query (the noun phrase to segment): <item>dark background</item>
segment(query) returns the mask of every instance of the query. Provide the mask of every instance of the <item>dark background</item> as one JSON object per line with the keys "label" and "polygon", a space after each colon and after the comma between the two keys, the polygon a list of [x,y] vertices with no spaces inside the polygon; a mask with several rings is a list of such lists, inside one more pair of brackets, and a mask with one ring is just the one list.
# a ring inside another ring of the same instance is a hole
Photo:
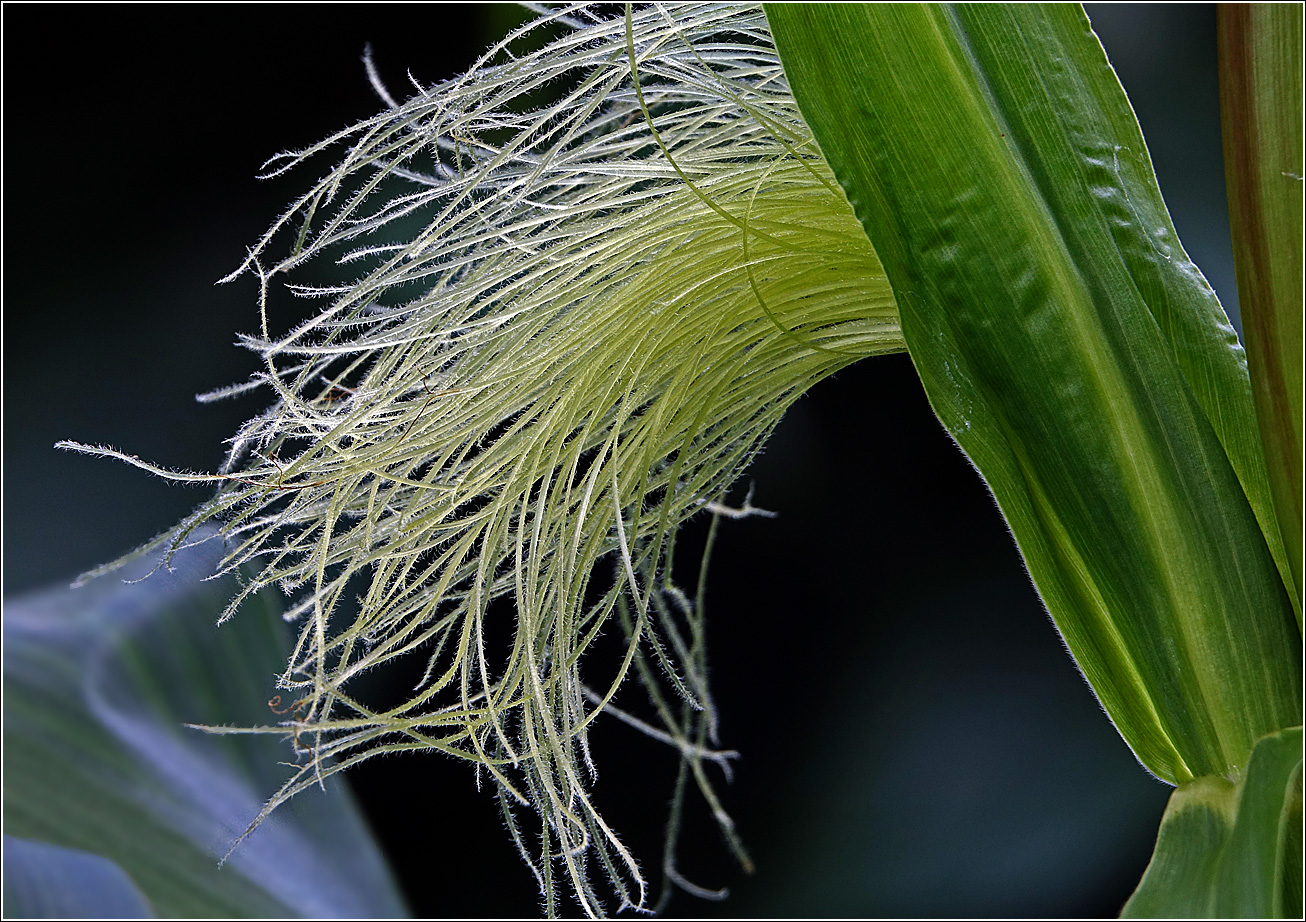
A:
{"label": "dark background", "polygon": [[[756,502],[780,517],[729,524],[721,537],[710,584],[712,662],[726,745],[743,753],[724,798],[759,868],[752,878],[735,871],[697,803],[680,868],[699,885],[733,889],[724,905],[677,896],[671,915],[1114,916],[1145,867],[1168,791],[1136,765],[1063,650],[985,487],[933,419],[905,355],[862,362],[820,385],[792,410],[752,470]],[[255,360],[232,342],[257,322],[252,281],[213,287],[311,176],[261,182],[252,178],[267,155],[314,141],[377,110],[358,57],[369,40],[388,85],[402,94],[408,68],[424,84],[461,70],[517,13],[508,7],[368,6],[5,6],[4,15],[4,595],[68,580],[170,526],[204,496],[125,466],[52,450],[59,438],[107,443],[173,468],[213,470],[228,436],[259,407],[247,400],[196,406],[192,394],[246,378]],[[1235,303],[1224,201],[1215,74],[1214,6],[1090,6],[1090,14],[1138,111],[1173,218],[1189,251],[1230,308]],[[488,791],[477,794],[470,769],[433,755],[376,762],[353,781],[418,915],[530,915],[538,910],[534,882],[515,856]],[[596,733],[599,804],[653,875],[675,763],[669,752],[613,723]]]}

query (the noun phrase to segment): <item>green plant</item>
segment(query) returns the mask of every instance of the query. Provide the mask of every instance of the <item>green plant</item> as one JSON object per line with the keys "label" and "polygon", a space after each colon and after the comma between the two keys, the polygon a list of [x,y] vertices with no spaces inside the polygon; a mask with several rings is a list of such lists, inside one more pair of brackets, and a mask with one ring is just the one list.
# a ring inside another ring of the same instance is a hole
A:
{"label": "green plant", "polygon": [[[1164,839],[1131,910],[1147,913],[1199,906],[1209,913],[1298,914],[1301,711],[1301,607],[1296,568],[1281,536],[1301,532],[1300,503],[1271,493],[1261,435],[1269,432],[1273,467],[1299,465],[1301,397],[1289,396],[1257,426],[1245,356],[1209,287],[1182,251],[1159,196],[1133,115],[1082,16],[1067,8],[775,8],[771,23],[801,106],[883,259],[902,311],[905,339],[938,415],[987,479],[1062,635],[1123,737],[1151,772],[1179,786],[1173,812],[1182,817],[1188,797],[1229,812],[1237,785],[1244,840],[1218,822],[1205,839],[1188,824],[1183,846]],[[1274,195],[1300,197],[1301,128],[1290,121],[1300,102],[1300,10],[1281,15],[1276,37],[1260,37],[1290,79],[1261,113],[1275,167]],[[1273,329],[1300,329],[1301,279],[1288,271],[1277,304],[1265,298],[1246,305]],[[1276,214],[1287,229],[1258,253],[1266,261],[1300,250],[1300,208]],[[1271,390],[1300,395],[1300,370],[1271,365],[1252,368]],[[1278,81],[1274,65],[1262,62],[1247,82]]]}
{"label": "green plant", "polygon": [[[624,109],[611,117],[610,130],[581,138],[577,143],[601,146],[619,137],[645,170],[605,178],[609,186],[596,183],[595,198],[566,199],[542,201],[547,219],[526,218],[530,233],[547,232],[586,210],[611,223],[594,228],[593,244],[583,241],[578,254],[593,262],[569,270],[566,258],[522,264],[516,257],[535,240],[519,239],[517,251],[486,253],[483,287],[472,295],[504,296],[541,288],[567,305],[564,309],[538,299],[526,309],[514,304],[499,315],[485,311],[483,299],[454,305],[456,326],[481,327],[462,337],[446,335],[452,323],[446,318],[411,319],[406,305],[391,303],[388,316],[376,311],[382,281],[408,282],[430,271],[428,266],[408,267],[439,252],[440,243],[420,236],[406,252],[408,266],[398,259],[381,265],[374,277],[344,294],[326,322],[371,323],[380,336],[355,346],[369,350],[392,346],[378,362],[333,365],[311,355],[289,370],[275,364],[276,356],[292,353],[297,343],[288,339],[273,342],[265,325],[259,349],[268,359],[267,382],[280,390],[282,403],[272,415],[247,432],[251,441],[262,439],[263,457],[215,476],[226,487],[204,513],[243,508],[233,526],[250,525],[252,553],[279,539],[271,529],[294,516],[303,524],[285,543],[287,564],[264,578],[316,583],[311,627],[300,642],[312,698],[305,702],[306,729],[340,734],[317,754],[372,742],[385,733],[401,733],[397,745],[418,748],[456,746],[497,770],[510,798],[514,789],[506,765],[532,746],[532,726],[543,728],[533,736],[537,754],[525,775],[538,809],[552,818],[565,853],[587,833],[601,845],[608,833],[594,813],[570,808],[568,798],[584,803],[584,786],[569,741],[590,717],[575,667],[580,645],[568,620],[595,630],[605,615],[618,614],[632,639],[620,672],[633,666],[663,708],[668,729],[696,766],[708,725],[691,710],[675,713],[647,661],[663,664],[675,689],[700,706],[709,704],[695,636],[695,607],[683,603],[673,587],[657,586],[679,520],[704,505],[731,480],[787,400],[808,382],[862,353],[896,344],[892,314],[868,317],[860,308],[851,311],[847,292],[885,291],[874,255],[867,251],[823,164],[799,129],[791,106],[780,99],[753,100],[728,83],[723,94],[715,78],[699,79],[732,105],[743,99],[744,122],[761,126],[773,138],[778,124],[790,132],[788,143],[745,145],[745,152],[729,146],[758,137],[734,125],[721,134],[723,154],[711,148],[716,135],[696,136],[695,111],[674,89],[660,84],[644,90],[655,103],[627,96]],[[459,700],[439,720],[423,714],[405,724],[387,723],[346,697],[339,680],[401,648],[422,629],[429,613],[434,627],[461,628],[451,645],[468,644],[447,675],[461,682]],[[679,342],[662,354],[643,349],[653,321],[633,314],[621,300],[645,284],[644,298],[685,287],[690,272],[723,284],[713,295],[722,303],[735,304],[705,332],[685,327],[684,340],[707,355],[717,348],[742,360],[738,366],[721,368],[718,361],[706,361],[720,387],[701,392],[691,364],[668,372],[687,352]],[[1234,706],[1217,710],[1223,729],[1212,741],[1199,731],[1163,726],[1161,734],[1149,734],[1147,719],[1139,721],[1138,739],[1158,742],[1158,752],[1191,744],[1201,753],[1198,768],[1245,756],[1247,727]],[[521,626],[505,675],[492,679],[484,661],[469,655],[485,617],[487,595],[515,590],[520,604]],[[701,252],[661,250],[647,254],[648,266],[681,254],[689,257],[649,283],[631,274],[608,275],[607,265],[622,264],[640,244],[640,234],[660,225],[683,233],[695,248],[713,239],[718,249]],[[333,529],[336,522],[361,513],[360,521],[372,522],[372,510],[407,506],[410,516],[431,515],[433,528],[441,525],[441,501],[454,511],[479,494],[490,499],[465,511],[463,538],[403,535],[401,520],[385,533],[381,523]],[[377,564],[379,576],[361,623],[330,640],[325,627],[335,599],[343,595],[348,569]],[[567,329],[564,322],[581,309],[567,304],[568,283],[577,288],[588,280],[584,272],[597,272],[598,287],[618,296],[611,314],[597,312],[595,324],[611,324],[613,338],[596,339],[590,329]],[[454,185],[471,217],[479,220],[487,207],[521,208],[521,199],[514,200],[515,183],[528,179],[532,170],[515,165],[487,203],[476,197],[479,184]],[[439,551],[451,549],[448,568],[452,614],[446,615],[423,575],[432,547]],[[587,606],[583,591],[593,561],[614,553],[625,562],[597,602]],[[1152,693],[1152,674],[1142,667],[1143,678],[1116,695],[1099,690],[1115,715],[1148,714],[1128,693]],[[1284,706],[1274,704],[1284,682],[1284,670],[1268,679],[1270,713],[1252,715],[1252,740],[1263,723],[1273,724],[1293,711],[1290,688]],[[447,167],[455,172],[479,159],[471,131],[465,140],[452,130]],[[660,195],[677,208],[626,211],[613,218],[614,192],[633,197]],[[555,376],[525,402],[511,375],[524,368],[547,368]],[[449,446],[450,465],[431,464],[428,453],[405,450],[404,444],[438,435]],[[336,221],[318,238],[299,236],[305,251],[346,239],[357,229]],[[611,72],[622,75],[620,53],[624,38],[609,26],[608,44],[593,54],[610,56]],[[459,563],[494,539],[504,549],[505,568],[494,555],[458,572]],[[355,333],[342,323],[307,347],[322,354]],[[1151,665],[1147,636],[1123,646],[1119,659]],[[573,372],[593,386],[574,389],[558,356],[576,357],[574,368],[585,369],[582,359],[595,362],[593,373]],[[346,164],[343,174],[375,157],[389,139],[373,134],[367,147]],[[545,423],[556,426],[557,441],[534,439],[533,456],[508,443],[547,429]],[[584,866],[570,861],[568,871],[583,901],[594,907]],[[497,318],[519,309],[521,317],[539,317],[534,326],[494,329]],[[676,42],[685,25],[671,26],[663,34],[639,32],[641,43]],[[667,638],[641,652],[634,641],[656,623]],[[445,354],[435,358],[410,347],[414,340],[439,341],[443,335]],[[455,484],[444,472],[456,468],[467,490],[452,501],[438,488]],[[629,365],[633,358],[661,371],[647,377],[611,373]],[[712,170],[722,163],[733,166],[741,159],[755,168],[742,178]],[[311,214],[322,196],[334,187],[334,177],[303,200]],[[351,721],[328,721],[331,704],[341,705],[357,714]],[[1275,638],[1257,631],[1249,639],[1272,649],[1265,661],[1274,663]],[[1072,634],[1074,605],[1053,603],[1054,614],[1070,610],[1062,630]],[[395,160],[408,151],[401,147],[379,165],[396,179]],[[1218,597],[1219,573],[1212,570],[1210,592],[1192,592],[1196,598]],[[370,132],[404,124],[385,117],[363,128]],[[354,639],[366,637],[379,645],[349,660],[359,649]],[[840,222],[834,248],[823,225],[832,219]],[[491,156],[484,175],[514,164]],[[444,277],[460,285],[471,285],[460,267]],[[1232,705],[1262,702],[1260,696],[1233,694]],[[474,225],[473,250],[489,238],[481,225]],[[431,726],[445,720],[452,728],[444,738],[432,734]],[[641,15],[639,26],[658,28],[659,14]],[[286,519],[261,523],[259,505]],[[622,586],[633,588],[634,612],[626,611]],[[682,446],[669,466],[660,463],[670,446]],[[540,875],[547,894],[550,862],[540,861]],[[757,407],[757,416],[735,416],[736,406]],[[609,838],[615,864],[624,858],[617,840]],[[398,608],[381,604],[387,591],[402,601]],[[688,635],[677,644],[680,617],[687,618]],[[775,66],[758,81],[763,88],[779,74]],[[386,545],[386,558],[372,548],[378,533]],[[652,135],[636,134],[646,123],[662,124]],[[529,658],[548,655],[551,668],[538,667]],[[423,109],[420,100],[398,118],[402,120]],[[915,295],[920,286],[911,281],[897,289]],[[352,496],[339,485],[348,483],[365,488]],[[506,366],[489,366],[490,353],[510,363]],[[1092,366],[1110,366],[1100,353],[1089,360]],[[753,380],[748,373],[760,364],[768,373]],[[750,41],[761,33],[761,26],[742,30]],[[640,66],[658,77],[658,60]],[[499,439],[484,449],[473,446],[491,436]],[[628,444],[636,446],[615,465],[620,450]],[[1203,544],[1199,533],[1191,543],[1194,556]],[[301,258],[298,242],[290,259],[280,269]],[[686,483],[682,472],[696,472],[701,479]],[[1093,436],[1069,442],[1093,447]],[[792,267],[766,275],[767,268],[780,270],[787,256]],[[447,365],[443,358],[457,354],[461,364]],[[1262,566],[1260,593],[1269,592]],[[311,329],[303,328],[297,342],[302,345]],[[351,560],[343,552],[352,544],[357,553]],[[803,206],[810,207],[811,221],[801,218]],[[828,144],[822,150],[840,168]],[[328,650],[338,650],[340,658],[329,662]],[[489,131],[500,130],[503,122],[489,122]],[[411,152],[420,155],[422,145],[414,141]],[[1152,637],[1168,635],[1166,623]],[[1080,647],[1080,661],[1094,662]],[[995,475],[979,460],[980,468],[992,479]],[[532,591],[544,604],[528,602]],[[720,419],[718,430],[703,424]],[[809,293],[822,292],[827,297],[814,300]],[[918,365],[929,364],[913,350]],[[1091,640],[1093,624],[1082,629]],[[492,144],[505,143],[491,132]],[[423,204],[415,198],[401,207]],[[650,172],[645,163],[661,163]],[[285,459],[275,455],[285,445]],[[911,207],[895,213],[914,214]],[[614,380],[620,388],[609,395]],[[451,244],[446,252],[462,252]]]}
{"label": "green plant", "polygon": [[[812,383],[856,358],[902,348],[891,298],[874,254],[798,117],[759,15],[708,7],[674,18],[657,9],[580,28],[563,14],[547,16],[491,51],[477,76],[397,108],[305,152],[274,159],[278,172],[347,137],[353,142],[344,162],[275,224],[245,264],[265,283],[320,252],[339,252],[363,273],[351,284],[299,291],[334,298],[330,309],[286,335],[272,335],[265,309],[259,337],[246,340],[266,364],[249,386],[270,386],[278,405],[245,427],[220,474],[169,473],[109,449],[96,449],[177,480],[220,483],[219,494],[168,540],[179,547],[194,527],[217,516],[236,544],[227,566],[254,563],[261,571],[227,611],[264,586],[313,587],[288,614],[305,622],[282,685],[294,698],[297,740],[312,733],[311,760],[267,808],[364,758],[406,749],[435,749],[475,761],[496,779],[515,841],[529,854],[510,804],[531,804],[586,911],[599,911],[584,860],[591,844],[624,905],[646,902],[637,864],[588,801],[586,728],[632,669],[649,691],[669,738],[682,748],[706,797],[714,798],[700,763],[714,729],[695,604],[668,580],[677,525],[720,499],[790,402]],[[351,677],[415,650],[428,661],[422,689],[406,704],[379,714],[348,692]],[[630,640],[612,675],[582,681],[579,658],[614,615]],[[507,651],[490,649],[486,626],[490,602],[511,592],[516,602],[516,630]],[[509,44],[560,22],[574,31],[540,51],[490,66]],[[360,573],[371,583],[350,627],[327,627]],[[308,218],[290,239],[290,255],[265,270],[258,260],[301,210]],[[626,54],[637,31],[651,88],[640,90]],[[528,855],[552,911],[552,862]],[[591,582],[597,561],[615,556],[621,564],[609,584]],[[558,81],[568,90],[538,110],[530,95]],[[722,29],[738,38],[694,49]]]}

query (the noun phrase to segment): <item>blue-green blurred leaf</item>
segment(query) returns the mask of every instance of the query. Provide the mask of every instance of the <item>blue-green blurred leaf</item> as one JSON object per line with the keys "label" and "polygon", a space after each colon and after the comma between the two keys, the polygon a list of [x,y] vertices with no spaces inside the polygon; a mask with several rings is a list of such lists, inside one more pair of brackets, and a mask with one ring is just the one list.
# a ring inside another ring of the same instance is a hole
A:
{"label": "blue-green blurred leaf", "polygon": [[156,563],[145,559],[79,589],[54,591],[6,603],[4,614],[4,820],[6,833],[107,857],[124,870],[160,916],[398,916],[404,905],[374,842],[339,778],[324,791],[310,790],[274,813],[219,866],[219,862],[287,775],[292,749],[276,736],[209,736],[184,724],[253,726],[276,721],[267,704],[290,645],[275,601],[266,597],[253,598],[232,621],[219,628],[213,624],[235,589],[230,578],[201,582],[214,573],[222,548],[217,538],[180,550],[170,564],[137,583]]}
{"label": "blue-green blurred leaf", "polygon": [[105,858],[80,851],[5,835],[3,862],[3,913],[6,918],[153,918],[150,905],[138,888],[118,865]]}

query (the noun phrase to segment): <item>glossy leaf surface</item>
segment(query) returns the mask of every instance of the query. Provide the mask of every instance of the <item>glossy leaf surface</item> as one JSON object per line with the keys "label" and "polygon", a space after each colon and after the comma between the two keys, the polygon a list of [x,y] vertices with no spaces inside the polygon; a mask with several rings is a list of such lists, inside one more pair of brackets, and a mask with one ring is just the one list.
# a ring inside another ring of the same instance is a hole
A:
{"label": "glossy leaf surface", "polygon": [[1010,525],[1037,586],[1071,651],[1122,735],[1151,772],[1173,783],[1204,775],[1237,776],[1257,738],[1301,720],[1299,642],[1241,347],[1214,294],[1183,251],[1166,212],[1135,117],[1081,9],[1072,5],[768,5],[768,17],[796,98],[886,268],[900,306],[905,340],[935,412],[984,477]]}

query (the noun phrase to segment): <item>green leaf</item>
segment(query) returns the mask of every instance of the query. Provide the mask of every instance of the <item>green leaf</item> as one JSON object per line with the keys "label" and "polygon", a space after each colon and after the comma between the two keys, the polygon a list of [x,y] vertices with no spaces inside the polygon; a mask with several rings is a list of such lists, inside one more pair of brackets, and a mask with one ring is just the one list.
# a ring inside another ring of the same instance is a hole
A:
{"label": "green leaf", "polygon": [[1302,727],[1298,727],[1265,736],[1254,748],[1244,779],[1236,785],[1222,778],[1206,776],[1184,783],[1175,791],[1163,817],[1153,858],[1123,913],[1127,917],[1301,918]]}
{"label": "green leaf", "polygon": [[768,5],[767,14],[796,99],[884,265],[901,311],[904,337],[934,410],[991,488],[1060,632],[1120,732],[1149,770],[1169,781],[1239,773],[1256,738],[1301,720],[1300,643],[1289,599],[1260,524],[1274,521],[1242,350],[1214,294],[1183,251],[1166,212],[1135,117],[1081,9],[1074,5]]}
{"label": "green leaf", "polygon": [[[277,736],[259,735],[211,736],[184,724],[267,725],[273,683],[288,655],[289,640],[274,600],[258,595],[230,623],[215,628],[214,621],[235,591],[231,578],[200,582],[212,574],[223,549],[215,538],[179,551],[170,566],[136,583],[102,577],[81,589],[65,589],[7,602],[4,613],[4,822],[6,834],[103,857],[120,868],[160,916],[394,916],[404,914],[401,898],[364,823],[339,780],[302,796],[277,811],[235,849],[220,868],[219,862],[284,779],[292,752]],[[141,580],[156,564],[145,559],[119,571],[125,578]]]}
{"label": "green leaf", "polygon": [[1299,4],[1222,4],[1218,11],[1221,97],[1226,175],[1236,272],[1258,422],[1266,452],[1270,481],[1293,587],[1299,598],[1302,590],[1303,457],[1303,175],[1303,7]]}

